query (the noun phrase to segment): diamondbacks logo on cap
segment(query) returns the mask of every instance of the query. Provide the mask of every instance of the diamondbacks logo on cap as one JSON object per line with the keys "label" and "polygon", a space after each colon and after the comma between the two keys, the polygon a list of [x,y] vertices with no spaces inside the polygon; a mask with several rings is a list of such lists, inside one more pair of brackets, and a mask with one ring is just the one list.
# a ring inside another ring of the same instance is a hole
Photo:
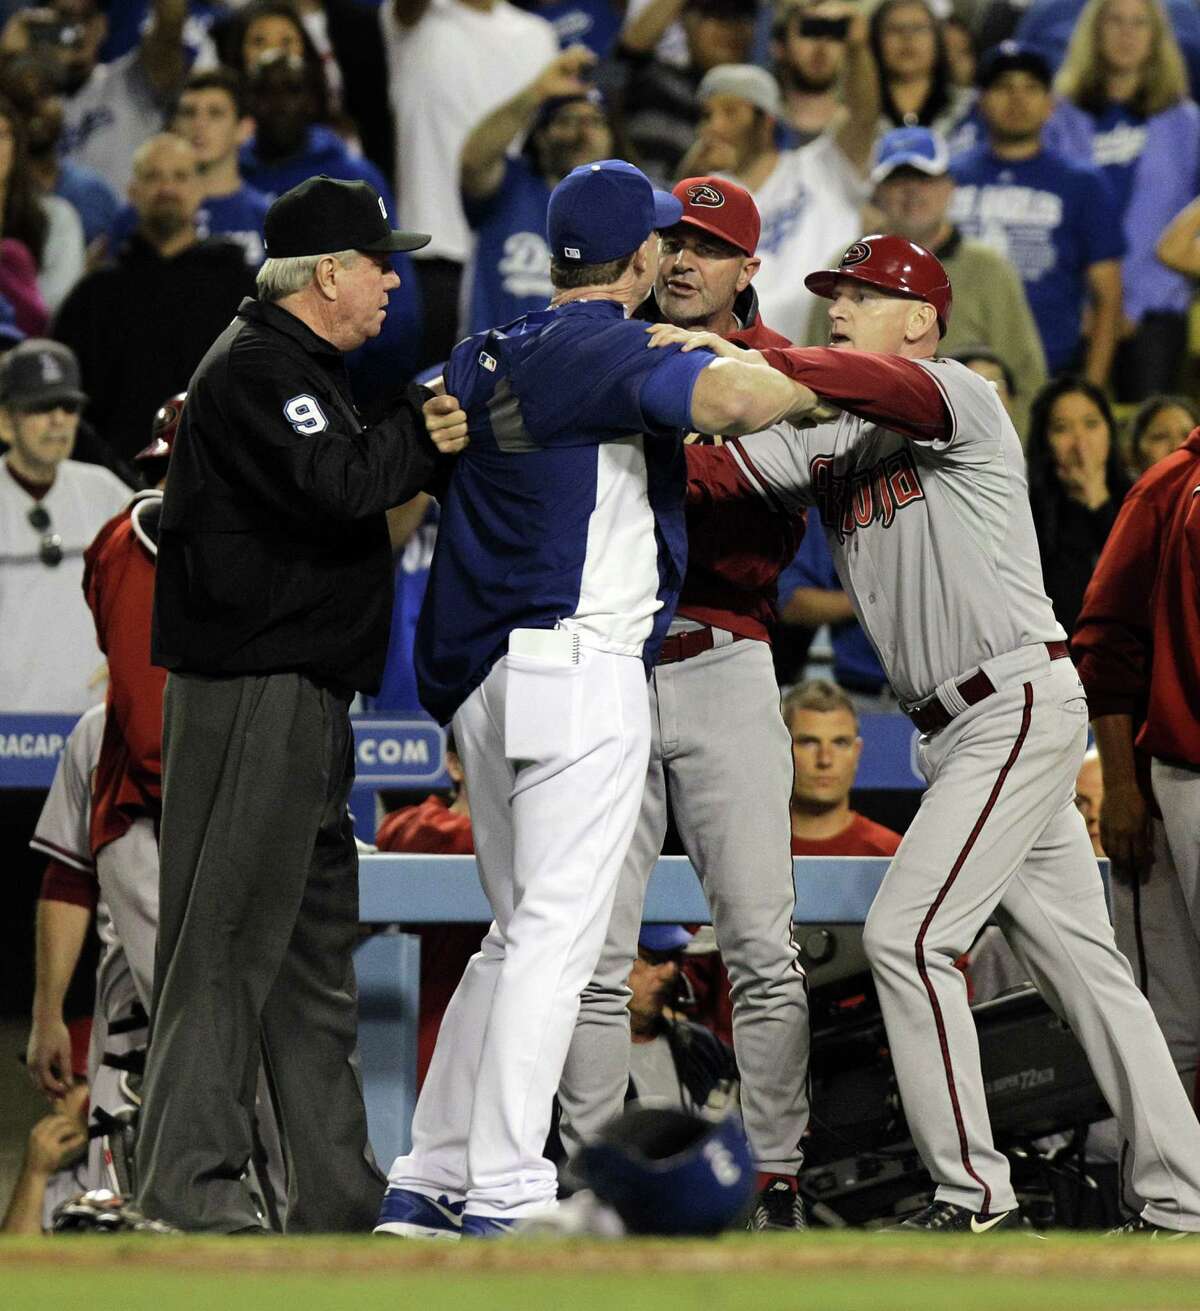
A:
{"label": "diamondbacks logo on cap", "polygon": [[706,184],[697,184],[687,188],[686,194],[689,203],[698,207],[720,208],[725,204],[725,196],[713,186]]}
{"label": "diamondbacks logo on cap", "polygon": [[43,383],[48,384],[60,383],[65,380],[65,375],[60,362],[51,352],[39,352],[38,359]]}
{"label": "diamondbacks logo on cap", "polygon": [[577,260],[581,258],[581,253],[578,248],[570,247],[563,247],[563,253],[565,258],[573,259]]}
{"label": "diamondbacks logo on cap", "polygon": [[870,258],[871,252],[869,245],[863,242],[855,242],[845,251],[839,266],[843,268],[859,264]]}

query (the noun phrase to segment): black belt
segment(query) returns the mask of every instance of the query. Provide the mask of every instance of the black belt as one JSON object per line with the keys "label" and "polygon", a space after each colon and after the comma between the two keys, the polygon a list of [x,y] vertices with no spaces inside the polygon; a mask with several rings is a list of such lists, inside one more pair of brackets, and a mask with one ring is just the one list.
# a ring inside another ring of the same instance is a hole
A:
{"label": "black belt", "polygon": [[[939,698],[935,696],[924,704],[906,712],[911,721],[923,735],[933,735],[950,724],[958,712],[952,712],[945,707]],[[955,690],[968,707],[976,705],[991,695],[997,690],[985,672],[981,669],[955,686]],[[1044,643],[1051,661],[1070,657],[1068,644],[1062,640]]]}

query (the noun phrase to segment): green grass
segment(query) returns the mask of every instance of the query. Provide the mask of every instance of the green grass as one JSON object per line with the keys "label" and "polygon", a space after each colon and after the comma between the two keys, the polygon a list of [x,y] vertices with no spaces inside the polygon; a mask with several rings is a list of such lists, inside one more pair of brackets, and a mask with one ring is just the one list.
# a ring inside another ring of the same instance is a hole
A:
{"label": "green grass", "polygon": [[732,1237],[718,1243],[640,1242],[489,1243],[460,1248],[366,1239],[225,1240],[69,1238],[0,1242],[0,1308],[8,1311],[342,1311],[688,1311],[930,1311],[1159,1311],[1200,1307],[1200,1240],[1179,1243],[1063,1237],[1042,1243],[1032,1238],[891,1240],[860,1234],[777,1239]]}

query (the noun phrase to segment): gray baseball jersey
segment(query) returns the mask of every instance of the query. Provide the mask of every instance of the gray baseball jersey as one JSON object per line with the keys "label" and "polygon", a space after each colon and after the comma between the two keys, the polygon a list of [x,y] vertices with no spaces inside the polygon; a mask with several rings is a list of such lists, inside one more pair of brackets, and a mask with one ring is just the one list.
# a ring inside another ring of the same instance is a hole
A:
{"label": "gray baseball jersey", "polygon": [[95,874],[95,863],[92,857],[89,836],[91,809],[90,799],[91,777],[98,761],[105,720],[105,706],[101,704],[92,707],[83,714],[66,740],[61,757],[29,845],[33,848],[72,867]]}
{"label": "gray baseball jersey", "polygon": [[835,422],[803,430],[786,425],[728,443],[743,474],[766,500],[793,513],[810,504],[819,510],[841,581],[899,699],[909,706],[932,694],[939,685],[992,658],[1025,645],[1066,638],[1045,595],[1020,442],[993,386],[954,360],[918,361],[937,382],[953,422],[947,438],[923,443],[848,413]]}

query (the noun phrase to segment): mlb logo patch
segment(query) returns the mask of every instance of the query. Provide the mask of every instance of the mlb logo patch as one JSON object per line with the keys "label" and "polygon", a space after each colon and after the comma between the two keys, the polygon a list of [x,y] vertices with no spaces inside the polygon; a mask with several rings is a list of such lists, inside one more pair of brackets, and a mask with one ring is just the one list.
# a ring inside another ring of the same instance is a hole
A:
{"label": "mlb logo patch", "polygon": [[577,260],[581,258],[581,253],[578,248],[568,247],[564,247],[563,253],[565,258]]}
{"label": "mlb logo patch", "polygon": [[478,362],[481,367],[490,372],[495,372],[497,367],[497,360],[485,352],[480,352],[478,358]]}

